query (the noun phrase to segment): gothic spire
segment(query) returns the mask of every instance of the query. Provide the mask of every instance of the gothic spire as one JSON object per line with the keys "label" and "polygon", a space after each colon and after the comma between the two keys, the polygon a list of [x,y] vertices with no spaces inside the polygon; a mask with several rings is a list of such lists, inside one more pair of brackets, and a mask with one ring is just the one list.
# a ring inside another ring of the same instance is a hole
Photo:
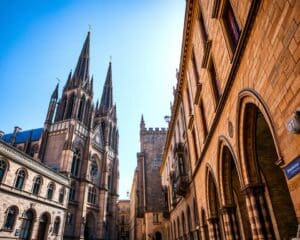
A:
{"label": "gothic spire", "polygon": [[112,84],[112,75],[111,62],[109,62],[109,65],[106,78],[105,83],[103,90],[102,97],[101,96],[100,110],[102,113],[106,112],[112,108],[113,104]]}
{"label": "gothic spire", "polygon": [[84,43],[82,50],[79,57],[78,62],[73,75],[73,81],[78,82],[85,83],[89,78],[89,58],[90,40],[90,32],[88,32],[87,36]]}
{"label": "gothic spire", "polygon": [[56,87],[53,92],[51,96],[51,99],[56,99],[57,101],[58,97],[58,93],[59,83],[57,83]]}
{"label": "gothic spire", "polygon": [[143,115],[142,113],[140,124],[140,130],[146,129],[145,128],[145,124]]}

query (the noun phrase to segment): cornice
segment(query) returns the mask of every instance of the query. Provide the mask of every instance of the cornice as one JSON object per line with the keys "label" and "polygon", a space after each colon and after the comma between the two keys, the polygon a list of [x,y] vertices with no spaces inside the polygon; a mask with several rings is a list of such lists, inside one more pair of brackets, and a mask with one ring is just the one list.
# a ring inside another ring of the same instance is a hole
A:
{"label": "cornice", "polygon": [[50,168],[46,166],[42,163],[30,157],[24,153],[20,151],[14,147],[0,140],[0,154],[4,156],[10,160],[30,169],[56,182],[66,186],[69,186],[69,179],[65,176],[58,173],[57,173]]}
{"label": "cornice", "polygon": [[181,53],[179,71],[178,75],[176,93],[173,106],[171,112],[171,121],[170,121],[167,133],[166,142],[164,149],[162,162],[160,170],[160,174],[162,174],[163,168],[165,164],[166,158],[167,158],[168,150],[172,137],[175,126],[176,126],[175,121],[177,118],[179,106],[180,106],[184,83],[186,79],[186,69],[188,64],[188,60],[190,56],[190,53],[192,45],[192,41],[194,25],[194,21],[196,12],[196,5],[195,0],[187,0],[185,14],[182,45],[181,48]]}

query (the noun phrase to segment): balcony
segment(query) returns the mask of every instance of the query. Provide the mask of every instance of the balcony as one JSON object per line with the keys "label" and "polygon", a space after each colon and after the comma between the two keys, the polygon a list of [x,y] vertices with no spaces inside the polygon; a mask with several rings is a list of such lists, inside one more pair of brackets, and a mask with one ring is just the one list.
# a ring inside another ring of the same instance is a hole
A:
{"label": "balcony", "polygon": [[180,196],[185,196],[187,192],[189,184],[189,180],[188,175],[180,175],[176,178],[175,182],[176,190],[176,194]]}

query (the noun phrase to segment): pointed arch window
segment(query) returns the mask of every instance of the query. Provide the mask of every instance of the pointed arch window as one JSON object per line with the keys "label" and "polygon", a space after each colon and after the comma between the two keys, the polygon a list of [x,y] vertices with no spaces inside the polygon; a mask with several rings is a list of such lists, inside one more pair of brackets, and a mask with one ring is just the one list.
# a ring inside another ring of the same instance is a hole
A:
{"label": "pointed arch window", "polygon": [[55,190],[55,186],[54,183],[50,183],[48,187],[47,195],[47,199],[50,200],[52,200],[54,191]]}
{"label": "pointed arch window", "polygon": [[87,126],[88,126],[88,125],[90,121],[91,114],[89,114],[90,112],[91,105],[90,100],[88,100],[86,106],[84,113],[84,121]]}
{"label": "pointed arch window", "polygon": [[25,170],[22,169],[18,171],[16,178],[15,184],[15,188],[19,189],[20,191],[23,187],[26,175]]}
{"label": "pointed arch window", "polygon": [[77,148],[76,148],[73,155],[73,159],[71,169],[71,174],[74,176],[78,176],[80,164],[81,157],[81,153],[79,149]]}
{"label": "pointed arch window", "polygon": [[85,104],[85,97],[84,94],[81,98],[80,102],[79,107],[77,118],[81,121],[83,120],[84,114],[84,112],[85,108],[84,110]]}
{"label": "pointed arch window", "polygon": [[38,195],[39,193],[42,182],[42,180],[40,176],[39,176],[34,179],[32,192],[34,195]]}
{"label": "pointed arch window", "polygon": [[62,187],[59,192],[59,203],[63,203],[65,194],[65,189],[66,188]]}
{"label": "pointed arch window", "polygon": [[66,115],[66,119],[70,119],[72,116],[73,108],[75,97],[75,96],[73,93],[68,100],[68,103]]}
{"label": "pointed arch window", "polygon": [[58,235],[60,226],[60,218],[58,217],[56,217],[54,222],[53,229],[53,234]]}
{"label": "pointed arch window", "polygon": [[69,195],[69,200],[71,201],[75,201],[76,193],[76,183],[73,181],[71,184]]}
{"label": "pointed arch window", "polygon": [[13,230],[18,212],[18,210],[16,206],[11,206],[13,207],[9,207],[6,211],[6,217],[5,219],[3,228],[6,230]]}
{"label": "pointed arch window", "polygon": [[7,166],[6,162],[4,160],[0,160],[0,183],[1,183],[4,177],[5,171],[6,173]]}

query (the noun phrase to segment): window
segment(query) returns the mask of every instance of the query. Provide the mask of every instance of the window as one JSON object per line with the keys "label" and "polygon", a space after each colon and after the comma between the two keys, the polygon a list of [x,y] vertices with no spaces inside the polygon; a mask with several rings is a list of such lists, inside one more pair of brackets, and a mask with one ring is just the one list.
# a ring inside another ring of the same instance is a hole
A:
{"label": "window", "polygon": [[60,226],[60,218],[58,217],[56,217],[53,227],[53,234],[58,235]]}
{"label": "window", "polygon": [[199,72],[198,72],[196,59],[194,50],[193,48],[192,57],[192,61],[194,76],[197,84],[199,82],[200,80]]}
{"label": "window", "polygon": [[235,50],[237,46],[241,31],[238,24],[234,13],[232,7],[230,3],[231,2],[227,0],[225,4],[224,9],[222,16],[223,21],[228,38],[230,46],[232,51],[236,51]]}
{"label": "window", "polygon": [[216,104],[217,106],[218,104],[218,103],[220,96],[220,92],[218,84],[217,76],[214,63],[212,59],[211,58],[208,69],[209,75],[211,82],[212,89]]}
{"label": "window", "polygon": [[76,193],[76,186],[75,182],[72,182],[71,185],[69,195],[69,200],[71,201],[75,201]]}
{"label": "window", "polygon": [[96,191],[95,187],[89,187],[88,192],[88,202],[92,204],[96,204]]}
{"label": "window", "polygon": [[204,108],[203,103],[204,102],[200,101],[200,107],[199,105],[200,110],[201,118],[203,129],[204,140],[206,138],[208,130],[207,128],[207,124],[206,119],[205,112]]}
{"label": "window", "polygon": [[195,155],[197,161],[199,156],[197,144],[197,139],[195,131],[195,129],[193,129],[192,132],[192,138],[194,150],[194,153]]}
{"label": "window", "polygon": [[97,177],[98,171],[98,166],[96,161],[95,158],[92,158],[92,162],[90,166],[90,176],[93,178]]}
{"label": "window", "polygon": [[85,101],[85,96],[82,96],[81,100],[80,101],[79,109],[77,118],[81,121],[83,120],[83,116]]}
{"label": "window", "polygon": [[73,213],[69,212],[67,214],[66,222],[68,225],[72,225],[73,223]]}
{"label": "window", "polygon": [[201,35],[202,39],[203,46],[205,47],[206,44],[208,39],[208,36],[204,22],[203,16],[200,9],[200,5],[199,8],[199,18],[198,18],[200,30]]}
{"label": "window", "polygon": [[0,184],[2,181],[4,176],[7,166],[5,161],[4,160],[0,160]]}
{"label": "window", "polygon": [[12,230],[14,226],[16,218],[18,212],[16,207],[12,206],[14,207],[9,207],[6,212],[6,217],[5,222],[3,228],[7,230]]}
{"label": "window", "polygon": [[178,162],[179,174],[180,176],[184,176],[185,174],[184,158],[184,155],[181,153],[179,153],[178,156]]}
{"label": "window", "polygon": [[73,108],[75,97],[75,96],[73,93],[70,98],[68,100],[67,108],[66,117],[64,118],[69,119],[72,117]]}
{"label": "window", "polygon": [[154,159],[152,163],[154,169],[155,168],[159,168],[160,166],[160,157],[159,159],[158,157]]}
{"label": "window", "polygon": [[71,174],[74,176],[78,176],[80,162],[81,156],[80,150],[79,149],[75,149],[74,154],[73,152],[73,157],[71,169]]}
{"label": "window", "polygon": [[153,213],[153,223],[159,223],[159,214],[157,213]]}
{"label": "window", "polygon": [[59,192],[59,203],[63,203],[64,199],[65,191],[66,190],[62,187]]}
{"label": "window", "polygon": [[47,195],[47,199],[51,200],[53,196],[54,188],[54,184],[52,183],[50,183],[48,187]]}
{"label": "window", "polygon": [[20,191],[23,187],[24,183],[26,174],[24,170],[19,170],[17,176],[15,184],[15,188],[19,189]]}
{"label": "window", "polygon": [[41,177],[36,177],[34,180],[32,192],[34,195],[38,195],[40,190],[41,182]]}
{"label": "window", "polygon": [[190,92],[188,87],[188,83],[187,86],[186,90],[187,94],[187,98],[188,102],[189,114],[192,114],[192,106]]}

